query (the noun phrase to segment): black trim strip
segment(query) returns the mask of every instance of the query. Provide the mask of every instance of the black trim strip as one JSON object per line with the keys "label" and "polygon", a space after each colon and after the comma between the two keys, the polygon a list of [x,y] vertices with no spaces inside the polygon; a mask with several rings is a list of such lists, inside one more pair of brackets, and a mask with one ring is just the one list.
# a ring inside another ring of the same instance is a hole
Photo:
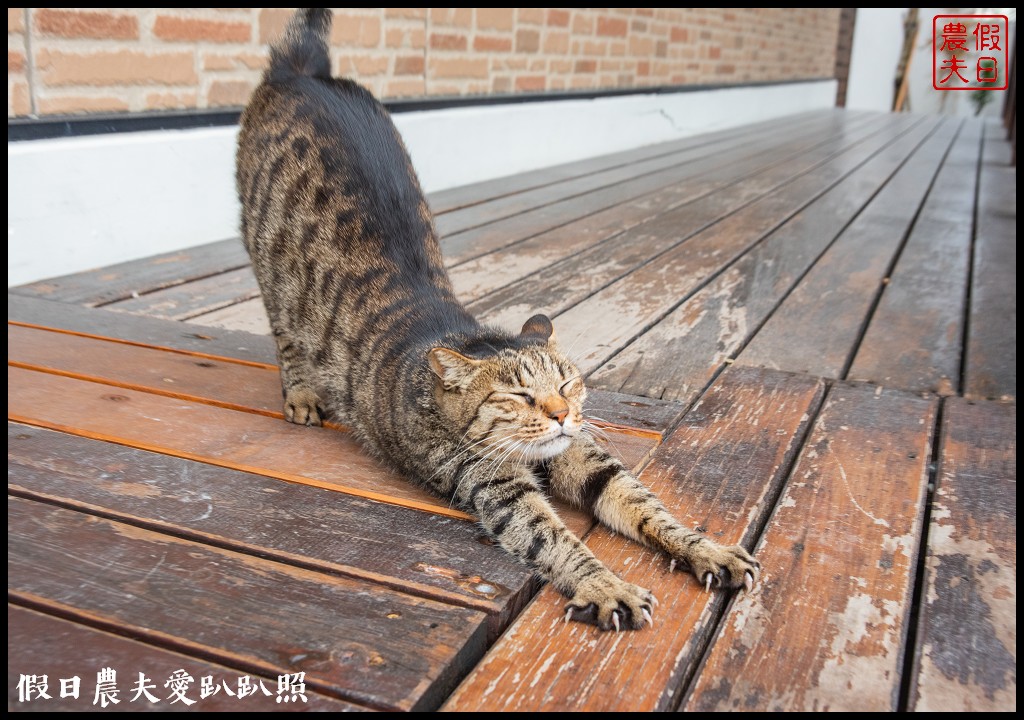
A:
{"label": "black trim strip", "polygon": [[[240,116],[241,108],[225,109],[108,114],[104,115],[60,116],[37,118],[8,118],[8,142],[108,134],[162,130],[176,130],[237,125]],[[735,88],[746,88],[813,83],[835,79],[830,76],[797,80],[756,82],[736,84],[667,85],[638,88],[637,87],[583,91],[472,96],[446,96],[388,100],[383,103],[392,114],[458,108],[572,100],[584,100],[633,95],[672,94]]]}

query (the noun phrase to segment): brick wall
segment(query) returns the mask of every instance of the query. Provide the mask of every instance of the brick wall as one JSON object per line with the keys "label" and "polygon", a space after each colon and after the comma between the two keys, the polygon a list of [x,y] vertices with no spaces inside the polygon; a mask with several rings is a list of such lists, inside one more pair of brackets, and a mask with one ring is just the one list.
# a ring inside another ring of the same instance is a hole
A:
{"label": "brick wall", "polygon": [[[447,96],[788,80],[834,76],[840,9],[460,8],[367,8],[337,10],[332,35],[332,60],[336,72],[356,78],[381,97]],[[169,8],[113,9],[8,8],[8,115],[17,116],[242,106],[257,81],[267,58],[266,43],[277,36],[292,12],[288,9],[177,9]]]}

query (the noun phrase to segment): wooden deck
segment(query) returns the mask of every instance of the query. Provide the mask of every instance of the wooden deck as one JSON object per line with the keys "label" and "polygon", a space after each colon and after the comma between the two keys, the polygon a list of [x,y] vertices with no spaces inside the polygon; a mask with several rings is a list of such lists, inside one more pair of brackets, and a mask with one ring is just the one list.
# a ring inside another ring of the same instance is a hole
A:
{"label": "wooden deck", "polygon": [[[765,575],[750,594],[708,594],[658,556],[563,508],[567,521],[612,569],[657,593],[654,629],[617,634],[561,620],[564,600],[483,538],[470,517],[392,476],[364,455],[341,427],[303,428],[283,423],[273,348],[254,279],[238,239],[19,287],[9,291],[9,710],[92,709],[98,671],[115,668],[121,709],[185,709],[166,682],[178,669],[189,673],[191,709],[446,710],[1014,710],[1016,706],[1015,476],[1016,444],[1015,172],[1001,126],[974,120],[832,111],[790,117],[438,193],[430,198],[455,288],[481,320],[516,325],[535,312],[547,312],[594,389],[588,413],[608,427],[608,443],[687,524],[756,550]],[[24,677],[46,675],[50,698],[19,699]],[[131,699],[143,672],[159,703]],[[61,697],[61,678],[81,677],[80,698]],[[303,672],[305,701],[278,682]],[[203,697],[205,676],[219,692]]]}

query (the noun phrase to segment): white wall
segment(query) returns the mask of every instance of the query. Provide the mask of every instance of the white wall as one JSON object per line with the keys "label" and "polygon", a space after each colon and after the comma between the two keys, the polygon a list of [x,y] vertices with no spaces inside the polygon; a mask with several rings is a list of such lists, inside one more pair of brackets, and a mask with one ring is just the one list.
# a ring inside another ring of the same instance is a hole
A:
{"label": "white wall", "polygon": [[[239,210],[234,187],[234,150],[237,127],[139,133],[8,143],[8,286],[14,285],[237,236]],[[529,103],[397,114],[394,119],[405,139],[425,190],[430,192],[584,158],[833,105],[837,85],[830,81],[659,95],[634,95],[600,99]]]}
{"label": "white wall", "polygon": [[891,111],[895,95],[894,88],[895,77],[903,44],[903,20],[909,8],[857,8],[847,91],[846,108],[864,110]]}

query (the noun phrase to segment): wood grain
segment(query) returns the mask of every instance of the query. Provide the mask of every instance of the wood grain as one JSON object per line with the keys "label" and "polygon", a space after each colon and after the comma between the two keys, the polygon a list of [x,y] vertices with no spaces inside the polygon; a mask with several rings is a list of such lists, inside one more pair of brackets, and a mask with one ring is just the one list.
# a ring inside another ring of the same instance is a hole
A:
{"label": "wood grain", "polygon": [[231,305],[258,297],[260,293],[252,268],[248,266],[228,271],[168,288],[152,291],[138,297],[134,297],[108,304],[107,308],[132,313],[175,320],[186,320],[194,316],[220,309]]}
{"label": "wood grain", "polygon": [[76,512],[18,498],[8,498],[8,576],[9,600],[51,609],[69,617],[204,657],[261,675],[306,672],[306,682],[312,689],[375,708],[399,710],[432,709],[444,698],[449,686],[483,653],[485,632],[483,613],[405,595],[355,581],[291,567]]}
{"label": "wood grain", "polygon": [[310,569],[355,578],[420,596],[487,612],[490,636],[495,637],[534,593],[533,573],[483,536],[475,525],[425,513],[233,470],[10,422],[8,426],[8,493],[70,507],[157,531]]}
{"label": "wood grain", "polygon": [[9,289],[12,293],[41,297],[66,303],[96,306],[130,297],[135,293],[141,294],[157,289],[180,284],[188,281],[247,266],[250,261],[240,239],[235,238],[208,244],[36,282]]}
{"label": "wood grain", "polygon": [[[679,254],[631,274],[600,302],[609,306],[632,288],[643,293],[642,304],[623,305],[617,314],[624,317],[624,328],[591,350],[588,365],[599,363],[614,351],[614,342],[623,342],[670,310],[666,316],[598,369],[588,380],[593,386],[634,394],[688,402],[697,396],[718,371],[739,350],[837,234],[843,223],[851,219],[927,135],[928,127],[917,126],[895,144],[858,167],[807,206],[818,183],[809,175],[762,203],[755,203],[684,245]],[[752,249],[688,298],[725,258],[716,258],[716,247],[753,245]],[[577,323],[586,322],[581,309],[597,298],[575,308]],[[644,277],[652,289],[644,290],[639,284]],[[653,288],[663,288],[663,295],[655,296]],[[754,245],[761,233],[767,237]]]}
{"label": "wood grain", "polygon": [[950,398],[944,404],[939,466],[928,538],[928,556],[909,709],[919,711],[946,711],[1003,712],[1016,710],[1016,405]]}
{"label": "wood grain", "polygon": [[891,265],[958,130],[960,120],[944,121],[936,131],[862,210],[783,302],[738,358],[738,362],[835,378],[844,377]]}
{"label": "wood grain", "polygon": [[964,394],[974,398],[1013,399],[1016,392],[1016,167],[995,164],[983,164],[979,180],[977,219],[966,352]]}
{"label": "wood grain", "polygon": [[217,310],[192,316],[188,322],[216,328],[221,328],[268,336],[271,332],[270,324],[262,298],[254,298]]}
{"label": "wood grain", "polygon": [[564,337],[587,337],[588,346],[577,353],[581,367],[586,372],[593,372],[625,345],[656,323],[762,239],[809,206],[813,213],[819,199],[840,182],[851,200],[832,200],[825,208],[839,203],[853,216],[864,201],[886,181],[892,164],[886,161],[868,163],[878,152],[905,158],[909,151],[902,141],[902,131],[915,132],[916,119],[897,118],[895,127],[875,142],[862,143],[781,187],[766,197],[733,213],[665,253],[652,252],[652,244],[661,243],[670,226],[691,226],[689,220],[669,213],[646,225],[647,238],[643,247],[632,251],[648,260],[624,277],[567,309],[556,317],[555,327]]}
{"label": "wood grain", "polygon": [[682,707],[689,711],[896,711],[902,663],[928,477],[928,465],[937,401],[889,390],[839,385],[830,392],[755,554],[763,565],[762,579],[751,593],[737,596]]}
{"label": "wood grain", "polygon": [[[564,598],[549,588],[545,588],[446,702],[444,710],[505,711],[638,711],[671,709],[682,679],[700,658],[700,650],[727,597],[703,592],[693,578],[679,573],[670,574],[666,558],[598,527],[586,542],[611,569],[626,579],[651,589],[660,599],[653,628],[634,632],[603,633],[591,626],[562,622]],[[641,477],[687,527],[702,527],[719,542],[753,544],[824,390],[820,383],[812,379],[747,369],[728,371],[686,417]]]}
{"label": "wood grain", "polygon": [[934,392],[946,395],[959,392],[965,314],[971,251],[976,183],[981,147],[981,121],[969,120],[963,127],[953,144],[929,192],[891,275],[885,283],[879,303],[872,316],[848,374],[851,380],[864,380],[911,391]]}
{"label": "wood grain", "polygon": [[[178,712],[187,710],[221,712],[294,710],[332,712],[366,711],[364,707],[329,697],[306,688],[303,699],[296,697],[294,706],[288,693],[288,704],[279,701],[278,676],[250,677],[250,683],[257,685],[257,692],[244,698],[237,697],[239,682],[246,674],[231,668],[149,645],[20,607],[8,605],[8,711],[29,711]],[[98,672],[106,667],[115,670],[118,703],[102,707],[95,693]],[[47,676],[49,700],[33,694],[24,703],[19,700],[18,685],[22,675]],[[171,675],[183,669],[193,680],[184,696],[195,704],[188,705],[176,697],[165,686]],[[80,679],[79,696],[61,697],[61,679]],[[144,674],[156,702],[152,702],[136,690],[140,672]],[[205,677],[210,677],[217,691],[203,698],[201,686]],[[260,680],[271,695],[267,697],[259,687]],[[230,695],[223,689],[225,684],[235,695]]]}

